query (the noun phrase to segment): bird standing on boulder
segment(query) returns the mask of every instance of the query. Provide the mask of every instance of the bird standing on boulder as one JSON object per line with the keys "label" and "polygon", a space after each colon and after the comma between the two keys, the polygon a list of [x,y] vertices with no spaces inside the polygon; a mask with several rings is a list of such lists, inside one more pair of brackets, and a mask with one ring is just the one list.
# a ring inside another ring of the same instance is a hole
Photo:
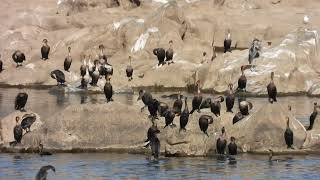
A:
{"label": "bird standing on boulder", "polygon": [[32,113],[28,114],[25,114],[22,118],[21,125],[22,129],[26,131],[26,133],[31,131],[30,130],[30,129],[32,125],[36,120],[36,115]]}
{"label": "bird standing on boulder", "polygon": [[181,99],[181,92],[179,91],[177,99],[174,101],[173,106],[174,113],[178,116],[180,116],[182,107],[183,105],[183,103]]}
{"label": "bird standing on boulder", "polygon": [[228,86],[229,88],[226,94],[226,104],[227,110],[225,111],[229,112],[233,112],[232,110],[234,105],[235,97],[235,95],[233,89],[233,84],[229,84]]}
{"label": "bird standing on boulder", "polygon": [[237,155],[237,146],[235,142],[235,137],[231,137],[230,140],[231,141],[228,146],[228,149],[229,155]]}
{"label": "bird standing on boulder", "polygon": [[23,61],[27,60],[26,59],[24,53],[23,53],[19,50],[17,50],[13,53],[12,58],[17,65],[16,67],[22,66]]}
{"label": "bird standing on boulder", "polygon": [[98,65],[95,65],[95,69],[93,73],[92,74],[91,79],[92,77],[90,84],[92,86],[97,86],[98,80],[99,82],[100,74],[98,70],[98,66],[97,68]]}
{"label": "bird standing on boulder", "polygon": [[169,66],[171,63],[175,63],[173,61],[173,55],[174,53],[172,45],[173,47],[173,42],[171,39],[169,42],[169,49],[167,49],[165,56],[166,54],[166,60]]}
{"label": "bird standing on boulder", "polygon": [[193,113],[196,109],[199,113],[200,111],[200,106],[202,102],[202,95],[200,89],[200,80],[198,80],[196,84],[197,86],[197,90],[192,101],[192,111],[191,109],[190,114],[194,114]]}
{"label": "bird standing on boulder", "polygon": [[210,123],[211,125],[213,122],[213,117],[208,115],[201,115],[199,119],[199,126],[201,131],[209,137],[208,132],[207,134],[207,130]]}
{"label": "bird standing on boulder", "polygon": [[60,70],[56,70],[52,71],[50,75],[51,75],[51,77],[57,81],[58,85],[65,85],[63,84],[67,81],[65,81],[65,77],[64,73]]}
{"label": "bird standing on boulder", "polygon": [[164,62],[166,54],[164,49],[162,48],[155,48],[153,51],[153,53],[156,57],[157,55],[158,62],[158,66],[163,65],[166,63]]}
{"label": "bird standing on boulder", "polygon": [[41,48],[41,52],[42,58],[40,59],[46,60],[50,58],[48,57],[50,52],[50,46],[48,44],[48,40],[47,39],[43,39],[43,44]]}
{"label": "bird standing on boulder", "polygon": [[293,138],[294,134],[293,136],[293,131],[291,130],[289,125],[290,121],[289,122],[289,117],[286,117],[287,121],[287,125],[284,135],[285,140],[288,150],[289,148],[293,149],[292,144],[293,146]]}
{"label": "bird standing on boulder", "polygon": [[225,129],[226,128],[222,127],[221,132],[221,134],[217,140],[216,145],[217,153],[220,154],[225,154],[225,150],[227,142],[226,139]]}
{"label": "bird standing on boulder", "polygon": [[16,110],[20,110],[21,112],[25,112],[25,106],[27,102],[28,98],[28,94],[24,92],[22,93],[18,93],[15,99],[15,108]]}
{"label": "bird standing on boulder", "polygon": [[15,142],[15,144],[20,144],[22,139],[23,134],[23,130],[20,124],[19,123],[20,118],[18,115],[16,118],[16,125],[13,130]]}
{"label": "bird standing on boulder", "polygon": [[149,101],[147,108],[148,106],[149,115],[150,113],[149,117],[151,120],[153,124],[154,122],[155,121],[153,120],[158,119],[158,112],[160,104],[160,102],[156,99],[152,99],[150,103]]}
{"label": "bird standing on boulder", "polygon": [[129,64],[126,69],[126,74],[128,78],[128,81],[130,81],[134,78],[132,78],[133,74],[133,69],[131,64],[132,58],[133,57],[129,56]]}
{"label": "bird standing on boulder", "polygon": [[80,74],[82,78],[86,75],[87,67],[86,59],[86,55],[83,55],[83,62],[80,68]]}
{"label": "bird standing on boulder", "polygon": [[228,33],[227,36],[224,41],[224,53],[229,52],[231,52],[231,46],[232,42],[231,37],[230,29],[228,29]]}
{"label": "bird standing on boulder", "polygon": [[186,128],[185,128],[188,123],[189,117],[189,112],[187,102],[187,97],[185,97],[185,107],[180,116],[180,128],[179,132],[182,130],[186,131]]}
{"label": "bird standing on boulder", "polygon": [[71,66],[72,62],[71,51],[71,47],[68,47],[68,54],[64,61],[64,70],[68,72],[69,72],[69,70]]}
{"label": "bird standing on boulder", "polygon": [[267,87],[268,97],[270,103],[277,102],[277,97],[276,99],[277,93],[277,88],[275,84],[274,83],[274,72],[271,72],[270,82]]}
{"label": "bird standing on boulder", "polygon": [[316,101],[314,104],[314,109],[312,113],[309,118],[309,124],[310,122],[308,129],[307,127],[308,132],[310,130],[312,130],[314,122],[317,116],[318,112],[318,107]]}
{"label": "bird standing on boulder", "polygon": [[210,105],[211,112],[217,117],[220,116],[221,105],[221,101],[222,102],[224,101],[224,97],[223,96],[219,96],[218,98],[213,100]]}
{"label": "bird standing on boulder", "polygon": [[141,112],[142,112],[144,108],[148,106],[148,104],[152,102],[153,98],[150,92],[141,89],[140,91],[139,89],[139,98],[138,96],[137,101],[139,101],[141,99],[144,104],[145,105],[141,108]]}
{"label": "bird standing on boulder", "polygon": [[113,88],[110,82],[110,77],[109,77],[106,82],[104,88],[105,98],[106,96],[107,102],[113,101],[112,97],[113,95]]}
{"label": "bird standing on boulder", "polygon": [[152,125],[148,130],[147,135],[147,139],[148,140],[144,141],[148,143],[144,146],[147,147],[150,145],[152,153],[152,157],[153,156],[155,160],[158,160],[160,153],[160,142],[157,136],[160,132],[158,128],[157,127],[157,126]]}
{"label": "bird standing on boulder", "polygon": [[244,73],[244,66],[241,66],[241,75],[238,80],[238,86],[237,90],[246,91],[247,78],[246,77]]}
{"label": "bird standing on boulder", "polygon": [[167,124],[163,127],[165,128],[170,125],[172,125],[171,127],[175,126],[173,123],[173,121],[175,117],[175,111],[172,109],[168,109],[164,114],[165,120],[165,124]]}
{"label": "bird standing on boulder", "polygon": [[1,59],[1,53],[0,55],[0,74],[3,70],[3,63]]}
{"label": "bird standing on boulder", "polygon": [[47,178],[48,171],[47,173],[47,171],[51,169],[54,173],[55,171],[55,167],[52,166],[52,165],[49,165],[41,167],[37,174],[35,178],[35,180],[46,180]]}

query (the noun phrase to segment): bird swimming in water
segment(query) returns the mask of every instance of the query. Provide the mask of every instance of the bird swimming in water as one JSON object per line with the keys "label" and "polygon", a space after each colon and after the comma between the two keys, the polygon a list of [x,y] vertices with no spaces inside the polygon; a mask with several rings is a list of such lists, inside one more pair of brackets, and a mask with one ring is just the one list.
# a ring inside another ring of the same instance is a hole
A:
{"label": "bird swimming in water", "polygon": [[51,169],[54,173],[55,171],[55,167],[51,165],[46,165],[48,166],[42,166],[38,172],[35,178],[35,180],[46,180],[47,178],[48,171],[47,173],[47,171]]}
{"label": "bird swimming in water", "polygon": [[71,66],[72,62],[71,51],[71,47],[68,47],[68,54],[64,61],[64,70],[68,72],[69,72],[69,70]]}
{"label": "bird swimming in water", "polygon": [[113,88],[110,82],[110,78],[109,76],[105,84],[104,89],[105,96],[107,100],[107,103],[114,100],[112,98],[113,94]]}
{"label": "bird swimming in water", "polygon": [[192,101],[192,111],[191,109],[190,114],[194,114],[193,113],[196,109],[199,113],[200,111],[200,106],[202,102],[202,95],[200,89],[200,80],[198,80],[197,83],[197,90]]}
{"label": "bird swimming in water", "polygon": [[285,141],[287,145],[287,148],[294,149],[292,146],[293,144],[293,138],[294,134],[293,136],[293,131],[291,130],[289,125],[290,121],[289,122],[289,117],[286,117],[287,121],[287,125],[284,135]]}
{"label": "bird swimming in water", "polygon": [[181,97],[181,93],[179,90],[178,97],[175,101],[174,100],[173,107],[174,113],[178,116],[180,116],[181,112],[181,111],[183,104]]}
{"label": "bird swimming in water", "polygon": [[36,120],[36,115],[32,113],[28,114],[25,114],[22,118],[21,125],[22,129],[26,131],[26,133],[31,131],[30,130],[30,129],[32,125]]}
{"label": "bird swimming in water", "polygon": [[229,155],[237,155],[237,146],[235,142],[236,138],[235,140],[235,137],[231,137],[230,140],[231,141],[228,146],[228,149]]}
{"label": "bird swimming in water", "polygon": [[83,63],[80,68],[80,73],[81,77],[84,77],[86,74],[87,70],[86,55],[83,55]]}
{"label": "bird swimming in water", "polygon": [[148,106],[148,104],[152,102],[153,98],[150,92],[141,89],[140,91],[139,89],[139,98],[138,96],[137,101],[142,100],[142,101],[144,104],[145,105],[141,108],[141,112],[142,112],[144,108]]}
{"label": "bird swimming in water", "polygon": [[26,110],[25,111],[25,106],[27,102],[28,98],[28,94],[24,92],[22,93],[18,93],[15,99],[15,110],[20,110],[21,112],[25,112]]}
{"label": "bird swimming in water", "polygon": [[221,130],[221,135],[219,137],[216,142],[216,147],[218,155],[219,154],[225,154],[225,150],[227,142],[226,139],[226,134],[225,129],[223,126]]}
{"label": "bird swimming in water", "polygon": [[188,124],[189,116],[189,112],[187,102],[187,97],[185,97],[185,107],[180,116],[180,128],[179,132],[182,130],[186,131],[186,125]]}
{"label": "bird swimming in water", "polygon": [[224,97],[223,96],[219,96],[219,97],[211,102],[210,107],[211,112],[217,117],[220,116],[221,104],[224,100]]}
{"label": "bird swimming in water", "polygon": [[40,59],[46,60],[50,58],[48,57],[50,52],[50,46],[48,45],[48,41],[47,39],[43,39],[43,44],[41,48],[41,54],[42,58]]}
{"label": "bird swimming in water", "polygon": [[233,84],[229,84],[228,86],[229,88],[226,94],[226,102],[227,112],[233,112],[232,110],[234,105],[235,97],[235,95],[233,89]]}
{"label": "bird swimming in water", "polygon": [[224,53],[229,52],[231,52],[231,46],[232,42],[231,37],[230,29],[228,29],[228,33],[226,38],[224,40]]}
{"label": "bird swimming in water", "polygon": [[153,53],[156,57],[157,55],[158,62],[158,66],[166,64],[165,63],[165,54],[166,54],[164,49],[162,48],[157,48],[153,50]]}
{"label": "bird swimming in water", "polygon": [[314,109],[312,113],[309,118],[309,127],[307,128],[308,132],[310,130],[312,130],[314,122],[317,116],[318,112],[318,107],[317,102],[314,102]]}
{"label": "bird swimming in water", "polygon": [[166,54],[166,60],[169,66],[171,63],[175,63],[173,61],[173,55],[174,53],[172,45],[173,47],[173,42],[171,39],[169,42],[169,47],[166,51],[165,56]]}
{"label": "bird swimming in water", "polygon": [[132,78],[133,74],[133,68],[131,64],[132,58],[133,57],[129,56],[129,64],[126,69],[126,76],[128,77],[128,81],[130,81],[134,78]]}
{"label": "bird swimming in water", "polygon": [[267,86],[268,98],[270,103],[277,102],[277,88],[275,84],[274,83],[274,72],[271,72],[270,82]]}
{"label": "bird swimming in water", "polygon": [[39,146],[39,155],[42,156],[46,156],[51,155],[53,154],[47,151],[42,150],[44,149],[43,145],[40,141]]}
{"label": "bird swimming in water", "polygon": [[244,73],[244,66],[241,66],[241,73],[242,73],[238,80],[238,86],[237,90],[245,91],[246,93],[246,89],[247,79]]}
{"label": "bird swimming in water", "polygon": [[207,130],[210,123],[211,125],[213,122],[213,117],[208,115],[201,115],[199,119],[199,126],[201,131],[209,137],[208,132],[207,134]]}
{"label": "bird swimming in water", "polygon": [[24,53],[23,53],[19,50],[17,50],[13,53],[12,58],[17,65],[16,67],[22,66],[23,61],[27,60],[26,59]]}
{"label": "bird swimming in water", "polygon": [[63,72],[59,70],[55,70],[51,72],[51,77],[57,81],[58,85],[64,85],[66,81],[65,80],[65,76]]}
{"label": "bird swimming in water", "polygon": [[15,142],[14,143],[10,143],[10,145],[13,145],[20,144],[22,139],[23,134],[23,130],[21,126],[21,124],[19,124],[20,118],[18,115],[16,118],[16,125],[13,130]]}

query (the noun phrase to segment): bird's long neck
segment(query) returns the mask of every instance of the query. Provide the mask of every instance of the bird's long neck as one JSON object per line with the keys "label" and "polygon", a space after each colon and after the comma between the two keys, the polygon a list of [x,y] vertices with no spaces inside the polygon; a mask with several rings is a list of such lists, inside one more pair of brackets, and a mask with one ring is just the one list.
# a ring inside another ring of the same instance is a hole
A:
{"label": "bird's long neck", "polygon": [[71,49],[68,49],[68,55],[70,58],[71,54]]}
{"label": "bird's long neck", "polygon": [[103,49],[100,49],[100,55],[103,56]]}
{"label": "bird's long neck", "polygon": [[242,68],[241,71],[242,75],[244,75],[244,70]]}
{"label": "bird's long neck", "polygon": [[129,60],[129,64],[131,67],[132,61],[131,63],[132,59],[130,57]]}
{"label": "bird's long neck", "polygon": [[231,38],[231,36],[230,31],[227,35],[227,38],[225,39],[230,40]]}
{"label": "bird's long neck", "polygon": [[187,98],[185,98],[185,109],[188,109],[187,100]]}

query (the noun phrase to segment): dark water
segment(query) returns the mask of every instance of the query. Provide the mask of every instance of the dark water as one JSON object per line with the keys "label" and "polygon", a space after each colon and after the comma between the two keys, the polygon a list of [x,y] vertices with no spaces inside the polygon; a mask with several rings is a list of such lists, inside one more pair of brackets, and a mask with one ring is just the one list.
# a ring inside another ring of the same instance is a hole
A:
{"label": "dark water", "polygon": [[[116,154],[105,154],[93,153],[91,154],[59,154],[49,157],[43,157],[33,154],[0,154],[0,180],[19,179],[33,179],[38,170],[41,166],[50,164],[56,167],[56,174],[49,172],[49,179],[238,179],[320,179],[320,156],[283,156],[275,157],[285,161],[269,163],[267,156],[259,155],[238,155],[236,164],[225,161],[218,160],[214,157],[198,158],[164,158],[157,162],[153,162],[146,159],[146,156],[140,155]],[[16,89],[0,88],[0,119],[14,111],[14,101],[16,94],[20,91],[24,91],[28,93],[29,97],[26,109],[31,110],[38,113],[41,117],[46,118],[63,109],[70,104],[80,104],[85,103],[100,104],[106,102],[103,94],[99,94],[87,95],[79,93],[60,93],[50,90],[36,90],[26,89],[22,90]],[[303,124],[308,125],[308,119],[313,107],[313,103],[319,99],[300,96],[302,97],[287,97],[279,98],[279,101],[285,109],[289,103],[292,107],[292,111]],[[129,105],[135,103],[137,96],[130,94],[117,94],[114,98],[115,101],[121,101]],[[263,106],[266,102],[266,98],[248,98],[256,107]],[[163,101],[172,103],[173,100],[167,99],[160,99]],[[155,94],[155,97],[159,98],[165,93]]]}

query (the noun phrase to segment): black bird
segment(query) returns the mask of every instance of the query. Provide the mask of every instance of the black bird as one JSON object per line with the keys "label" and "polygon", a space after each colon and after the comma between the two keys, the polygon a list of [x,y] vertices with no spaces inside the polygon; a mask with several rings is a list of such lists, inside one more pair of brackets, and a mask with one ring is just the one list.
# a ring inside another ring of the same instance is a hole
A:
{"label": "black bird", "polygon": [[155,137],[153,140],[153,141],[150,142],[151,147],[152,155],[156,161],[157,159],[158,161],[160,154],[160,142],[158,138],[159,137]]}
{"label": "black bird", "polygon": [[141,99],[144,104],[145,105],[141,108],[141,112],[142,112],[144,108],[148,106],[148,104],[152,102],[153,99],[151,93],[145,90],[139,90],[139,96],[137,100],[138,101]]}
{"label": "black bird", "polygon": [[242,73],[238,80],[238,86],[237,90],[246,91],[247,78],[246,77],[244,73],[244,66],[241,66],[241,73]]}
{"label": "black bird", "polygon": [[59,70],[55,70],[51,72],[51,77],[57,81],[58,85],[64,85],[65,81],[66,83],[65,78],[65,76],[63,72]]}
{"label": "black bird", "polygon": [[36,120],[36,115],[32,113],[28,114],[25,114],[22,118],[21,125],[22,129],[26,131],[26,132],[30,132],[30,129],[32,125]]}
{"label": "black bird", "polygon": [[310,121],[309,127],[307,128],[308,132],[310,130],[312,130],[314,122],[317,116],[318,112],[318,107],[316,101],[314,104],[314,109],[312,113],[309,118],[309,123]]}
{"label": "black bird", "polygon": [[[0,74],[3,70],[3,63],[0,58]],[[0,57],[1,59],[1,54]]]}
{"label": "black bird", "polygon": [[128,77],[128,81],[130,81],[134,78],[132,78],[133,74],[133,67],[131,65],[132,58],[133,57],[129,56],[129,64],[126,69],[126,76]]}
{"label": "black bird", "polygon": [[290,120],[289,122],[289,117],[286,117],[287,121],[287,125],[284,135],[285,141],[287,145],[288,150],[289,148],[293,149],[292,144],[293,146],[293,132],[290,128],[289,124]]}
{"label": "black bird", "polygon": [[239,104],[239,109],[243,116],[244,115],[246,116],[249,115],[249,109],[250,111],[253,107],[252,103],[247,101],[241,101]]}
{"label": "black bird", "polygon": [[199,109],[201,110],[202,109],[211,108],[212,100],[211,98],[206,98],[205,101],[204,99],[200,105]]}
{"label": "black bird", "polygon": [[145,145],[146,149],[150,144],[151,141],[154,141],[154,139],[156,136],[156,134],[160,133],[160,130],[156,127],[158,126],[153,125],[148,129],[147,134],[147,140],[144,141],[148,144]]}
{"label": "black bird", "polygon": [[23,130],[20,124],[19,123],[20,118],[18,115],[16,118],[16,125],[13,130],[15,142],[15,144],[20,144],[22,139],[23,134]]}
{"label": "black bird", "polygon": [[107,100],[107,102],[113,101],[112,97],[113,95],[113,88],[110,82],[110,77],[109,77],[105,84],[104,89],[105,96]]}
{"label": "black bird", "polygon": [[141,3],[140,0],[128,0],[132,3],[133,3],[138,7],[139,7]]}
{"label": "black bird", "polygon": [[165,113],[164,114],[166,126],[165,124],[164,128],[165,128],[170,125],[174,125],[173,122],[173,121],[175,117],[175,111],[172,109],[167,109]]}
{"label": "black bird", "polygon": [[192,109],[190,113],[190,114],[194,114],[193,113],[196,109],[199,113],[200,111],[200,106],[202,102],[202,95],[200,91],[200,79],[197,83],[197,92],[196,92],[192,101]]}
{"label": "black bird", "polygon": [[87,70],[87,66],[85,58],[86,58],[86,55],[83,55],[83,63],[80,68],[80,74],[83,78],[86,74]]}
{"label": "black bird", "polygon": [[72,62],[71,51],[71,47],[68,47],[68,56],[65,58],[64,63],[64,70],[68,72],[69,72],[69,70],[71,66]]}
{"label": "black bird", "polygon": [[17,50],[13,53],[12,58],[17,65],[16,67],[22,66],[23,61],[27,60],[26,59],[24,53],[23,53],[19,50]]}
{"label": "black bird", "polygon": [[158,62],[158,66],[163,65],[165,64],[164,60],[165,62],[165,50],[162,48],[157,48],[153,50],[153,54],[157,56]]}
{"label": "black bird", "polygon": [[267,87],[268,97],[270,103],[277,102],[276,95],[277,97],[277,89],[273,79],[274,79],[274,72],[271,72],[271,80]]}
{"label": "black bird", "polygon": [[185,107],[180,116],[180,129],[179,131],[183,130],[186,131],[186,128],[185,128],[188,123],[189,117],[189,112],[187,102],[187,97],[185,97]]}
{"label": "black bird", "polygon": [[41,167],[37,174],[35,178],[35,180],[46,180],[47,178],[48,171],[47,173],[47,171],[51,169],[54,173],[55,171],[55,167],[52,166],[52,165],[49,165]]}
{"label": "black bird", "polygon": [[96,64],[94,72],[92,74],[91,79],[92,77],[90,84],[92,86],[97,86],[98,80],[99,82],[100,74],[101,73],[99,73],[97,65]]}
{"label": "black bird", "polygon": [[42,150],[45,148],[43,148],[43,144],[41,143],[39,143],[39,155],[42,156],[46,156],[51,155],[53,154],[47,151]]}
{"label": "black bird", "polygon": [[231,46],[232,42],[231,37],[230,30],[228,30],[228,34],[226,38],[224,40],[224,53],[229,52],[231,52]]}
{"label": "black bird", "polygon": [[154,122],[155,121],[153,120],[158,119],[158,111],[160,104],[160,102],[156,99],[152,99],[152,100],[148,105],[148,110],[150,114],[149,117],[152,121],[153,124]]}
{"label": "black bird", "polygon": [[201,115],[199,119],[199,126],[201,131],[209,137],[208,132],[207,134],[207,130],[210,123],[211,125],[213,122],[213,117],[208,115]]}
{"label": "black bird", "polygon": [[221,130],[221,134],[220,136],[217,140],[216,145],[218,155],[219,154],[224,154],[225,152],[225,150],[227,142],[225,138],[225,129],[223,126]]}
{"label": "black bird", "polygon": [[43,46],[41,48],[41,52],[42,58],[40,59],[46,60],[50,58],[48,57],[50,52],[50,46],[48,44],[48,40],[47,39],[43,39]]}
{"label": "black bird", "polygon": [[216,117],[220,116],[221,105],[221,101],[222,102],[224,101],[224,97],[220,96],[220,97],[212,102],[210,106],[211,111]]}
{"label": "black bird", "polygon": [[27,102],[28,98],[28,94],[24,92],[22,93],[18,93],[15,99],[15,110],[20,110],[21,112],[25,112],[25,106]]}
{"label": "black bird", "polygon": [[169,66],[172,62],[173,64],[173,55],[174,53],[172,45],[173,45],[173,41],[171,39],[169,42],[169,49],[166,50],[166,55],[165,53],[166,57],[166,60],[168,63]]}
{"label": "black bird", "polygon": [[228,149],[229,155],[237,155],[237,146],[235,142],[235,137],[231,137],[230,140],[231,141],[228,146]]}
{"label": "black bird", "polygon": [[233,112],[232,110],[234,105],[235,97],[233,90],[233,84],[230,84],[228,85],[229,89],[226,94],[226,102],[227,112]]}
{"label": "black bird", "polygon": [[179,116],[180,116],[183,103],[181,99],[181,92],[179,92],[178,98],[174,101],[173,106],[174,113]]}
{"label": "black bird", "polygon": [[159,105],[158,110],[159,114],[161,117],[165,117],[165,114],[169,108],[168,104],[163,102],[159,102]]}
{"label": "black bird", "polygon": [[233,118],[233,124],[234,124],[241,120],[245,117],[241,112],[239,112],[235,114]]}

